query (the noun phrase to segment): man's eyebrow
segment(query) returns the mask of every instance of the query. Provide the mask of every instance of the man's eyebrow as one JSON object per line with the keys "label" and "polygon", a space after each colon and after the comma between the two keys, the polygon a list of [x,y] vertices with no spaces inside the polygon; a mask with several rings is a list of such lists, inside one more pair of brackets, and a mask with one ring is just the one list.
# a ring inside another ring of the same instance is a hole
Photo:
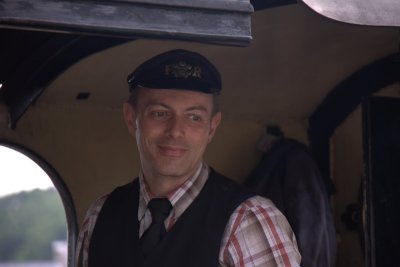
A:
{"label": "man's eyebrow", "polygon": [[[207,108],[205,106],[201,105],[195,105],[190,107],[189,107],[185,110],[186,112],[195,111],[199,111],[208,113],[209,112]],[[162,107],[168,109],[173,109],[172,107],[164,103],[160,102],[149,102],[146,106],[145,108],[157,107]]]}
{"label": "man's eyebrow", "polygon": [[171,108],[167,105],[163,103],[157,102],[149,102],[145,107],[146,109],[152,107],[158,106],[168,109],[169,109]]}
{"label": "man's eyebrow", "polygon": [[208,113],[208,109],[202,105],[198,105],[196,106],[190,107],[187,109],[185,110],[188,111],[202,111]]}

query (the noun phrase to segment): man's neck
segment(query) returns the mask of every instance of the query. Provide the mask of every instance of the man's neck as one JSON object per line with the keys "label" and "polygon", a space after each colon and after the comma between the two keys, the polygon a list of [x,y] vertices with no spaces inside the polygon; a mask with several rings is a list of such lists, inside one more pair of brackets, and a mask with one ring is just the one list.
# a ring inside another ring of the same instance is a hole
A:
{"label": "man's neck", "polygon": [[170,195],[182,185],[190,176],[186,177],[179,178],[173,177],[154,177],[150,179],[147,179],[145,175],[145,180],[147,184],[149,193],[153,197],[167,197]]}
{"label": "man's neck", "polygon": [[153,175],[147,174],[143,171],[143,177],[146,183],[148,191],[152,197],[168,197],[180,187],[189,179],[195,175],[199,175],[198,174],[201,167],[201,163],[198,168],[193,172],[181,177],[174,177],[158,175]]}

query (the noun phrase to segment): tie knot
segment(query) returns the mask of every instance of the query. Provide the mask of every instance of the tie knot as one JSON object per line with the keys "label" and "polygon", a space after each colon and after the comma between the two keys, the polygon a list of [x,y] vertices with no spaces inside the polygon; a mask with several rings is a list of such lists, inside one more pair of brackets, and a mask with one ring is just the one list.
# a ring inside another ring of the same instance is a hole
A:
{"label": "tie knot", "polygon": [[154,198],[148,203],[148,207],[151,213],[152,217],[152,223],[162,223],[168,216],[172,208],[172,206],[170,202],[167,198]]}

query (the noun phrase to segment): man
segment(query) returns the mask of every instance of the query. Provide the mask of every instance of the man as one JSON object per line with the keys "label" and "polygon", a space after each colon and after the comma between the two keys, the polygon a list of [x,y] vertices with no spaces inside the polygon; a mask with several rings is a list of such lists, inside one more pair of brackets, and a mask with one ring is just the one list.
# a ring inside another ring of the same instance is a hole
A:
{"label": "man", "polygon": [[140,65],[128,78],[131,98],[123,105],[124,116],[129,132],[136,138],[141,164],[139,178],[127,185],[115,189],[112,193],[97,200],[89,210],[83,224],[78,240],[77,255],[78,266],[96,267],[101,266],[245,266],[299,266],[300,257],[292,230],[284,217],[269,200],[247,192],[238,185],[209,168],[203,160],[204,151],[212,139],[221,120],[221,114],[218,109],[218,95],[221,89],[221,82],[219,72],[208,60],[199,54],[183,50],[173,50],[157,56]]}

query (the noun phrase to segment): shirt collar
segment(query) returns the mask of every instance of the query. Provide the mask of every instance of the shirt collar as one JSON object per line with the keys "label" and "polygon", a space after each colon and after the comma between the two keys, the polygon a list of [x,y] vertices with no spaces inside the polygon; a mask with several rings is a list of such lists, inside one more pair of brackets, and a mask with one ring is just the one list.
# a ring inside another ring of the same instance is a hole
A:
{"label": "shirt collar", "polygon": [[[168,198],[171,203],[173,210],[172,210],[174,219],[177,220],[186,209],[193,201],[197,197],[204,185],[208,178],[209,174],[209,168],[206,163],[202,162],[198,168],[195,174],[188,179],[184,183],[168,196]],[[151,196],[149,192],[147,183],[146,182],[142,171],[140,171],[139,175],[140,193],[139,198],[138,217],[139,221],[141,221],[146,211],[148,202],[151,200]]]}

